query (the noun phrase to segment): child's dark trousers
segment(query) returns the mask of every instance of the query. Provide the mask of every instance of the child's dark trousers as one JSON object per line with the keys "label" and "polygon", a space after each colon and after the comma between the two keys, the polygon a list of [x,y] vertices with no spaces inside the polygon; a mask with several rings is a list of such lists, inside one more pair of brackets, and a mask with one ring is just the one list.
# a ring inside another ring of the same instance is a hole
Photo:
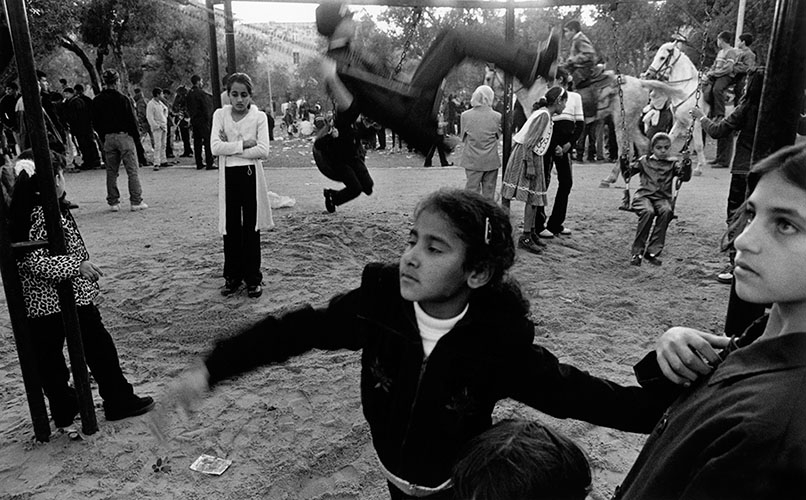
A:
{"label": "child's dark trousers", "polygon": [[[673,215],[671,204],[667,199],[653,200],[645,198],[640,198],[633,201],[633,208],[636,209],[639,219],[635,240],[632,247],[632,255],[638,255],[649,254],[657,256],[664,247],[667,229]],[[654,228],[652,228],[653,218],[655,222]],[[649,243],[647,246],[647,239],[649,236]]]}
{"label": "child's dark trousers", "polygon": [[[48,399],[52,418],[57,427],[64,427],[71,424],[78,411],[78,402],[75,390],[68,384],[70,376],[63,354],[65,335],[61,312],[41,317],[29,319],[32,339],[35,348],[38,368],[44,392]],[[104,327],[99,311],[94,304],[78,306],[78,315],[85,357],[91,373],[98,385],[98,390],[106,405],[111,406],[129,401],[133,396],[133,388],[123,375],[119,362],[117,350],[109,333]]]}

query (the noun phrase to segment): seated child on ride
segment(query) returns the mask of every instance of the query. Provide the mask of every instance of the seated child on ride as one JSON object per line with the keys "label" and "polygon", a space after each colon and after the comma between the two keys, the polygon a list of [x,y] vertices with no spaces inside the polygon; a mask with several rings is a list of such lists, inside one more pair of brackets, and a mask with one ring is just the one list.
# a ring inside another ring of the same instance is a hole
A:
{"label": "seated child on ride", "polygon": [[662,265],[659,255],[663,249],[668,225],[673,216],[672,198],[674,177],[679,177],[681,181],[688,181],[691,177],[691,162],[686,158],[680,160],[669,156],[672,143],[670,135],[659,131],[652,138],[650,144],[651,154],[642,156],[630,166],[621,170],[625,180],[636,174],[640,174],[640,185],[632,201],[631,208],[637,213],[639,218],[635,239],[632,246],[630,264],[640,266],[643,260],[654,265]]}

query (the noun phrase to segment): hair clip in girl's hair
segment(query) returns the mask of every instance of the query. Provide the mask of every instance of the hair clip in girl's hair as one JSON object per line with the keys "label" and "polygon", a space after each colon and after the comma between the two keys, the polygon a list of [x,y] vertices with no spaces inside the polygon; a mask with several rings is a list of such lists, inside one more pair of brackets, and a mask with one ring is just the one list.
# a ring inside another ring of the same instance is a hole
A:
{"label": "hair clip in girl's hair", "polygon": [[484,243],[488,245],[490,242],[492,235],[492,228],[491,226],[489,217],[485,217],[485,224]]}

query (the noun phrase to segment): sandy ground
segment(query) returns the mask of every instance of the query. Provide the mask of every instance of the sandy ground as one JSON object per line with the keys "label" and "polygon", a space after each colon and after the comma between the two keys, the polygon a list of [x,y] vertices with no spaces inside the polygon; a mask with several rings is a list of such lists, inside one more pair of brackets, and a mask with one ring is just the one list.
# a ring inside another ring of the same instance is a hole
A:
{"label": "sandy ground", "polygon": [[[223,262],[222,243],[217,231],[217,172],[195,170],[189,162],[159,171],[140,169],[147,211],[129,212],[123,176],[124,210],[110,214],[105,203],[105,173],[99,170],[68,175],[68,194],[81,208],[74,212],[95,263],[104,269],[98,305],[120,352],[123,369],[140,394],[157,396],[176,375],[208,349],[214,337],[231,334],[266,313],[274,313],[306,302],[322,304],[336,293],[358,285],[361,269],[368,261],[396,261],[403,247],[413,206],[421,196],[441,186],[463,187],[464,171],[459,168],[421,168],[421,157],[371,152],[368,164],[377,186],[372,197],[362,197],[328,215],[323,208],[321,189],[333,185],[311,165],[307,144],[276,143],[265,171],[272,191],[295,198],[296,206],[274,211],[276,229],[261,234],[265,293],[257,301],[240,294],[226,299],[219,295]],[[4,298],[0,313],[0,331],[6,341],[0,344],[0,499],[105,498],[249,499],[387,499],[359,401],[359,355],[351,352],[314,352],[226,383],[216,390],[189,421],[176,418],[171,424],[171,442],[161,445],[151,436],[144,417],[109,423],[98,410],[100,432],[76,442],[56,433],[48,444],[33,444],[32,430]],[[531,298],[536,340],[566,361],[622,383],[632,383],[632,366],[650,349],[659,333],[676,324],[721,332],[729,289],[713,280],[726,258],[718,253],[728,182],[728,170],[709,170],[683,187],[678,203],[679,219],[671,223],[662,267],[627,265],[636,216],[617,210],[622,189],[597,187],[611,165],[576,164],[568,224],[574,235],[550,242],[542,257],[520,252],[513,272]],[[595,470],[593,499],[609,498],[637,455],[644,437],[573,421],[558,421],[508,400],[498,405],[495,418],[518,416],[550,422],[577,440],[587,450]],[[221,477],[202,475],[188,467],[203,452],[234,461]],[[152,468],[158,457],[170,457],[171,472],[154,472]],[[522,204],[513,202],[513,223],[517,227],[522,217]]]}

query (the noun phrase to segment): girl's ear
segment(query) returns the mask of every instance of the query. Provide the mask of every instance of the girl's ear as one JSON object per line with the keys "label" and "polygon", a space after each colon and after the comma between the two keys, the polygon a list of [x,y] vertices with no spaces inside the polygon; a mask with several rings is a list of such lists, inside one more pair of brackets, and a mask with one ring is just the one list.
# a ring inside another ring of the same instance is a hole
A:
{"label": "girl's ear", "polygon": [[491,279],[493,274],[492,269],[488,266],[483,266],[479,268],[472,270],[468,276],[467,281],[468,286],[472,289],[480,288],[487,284]]}

